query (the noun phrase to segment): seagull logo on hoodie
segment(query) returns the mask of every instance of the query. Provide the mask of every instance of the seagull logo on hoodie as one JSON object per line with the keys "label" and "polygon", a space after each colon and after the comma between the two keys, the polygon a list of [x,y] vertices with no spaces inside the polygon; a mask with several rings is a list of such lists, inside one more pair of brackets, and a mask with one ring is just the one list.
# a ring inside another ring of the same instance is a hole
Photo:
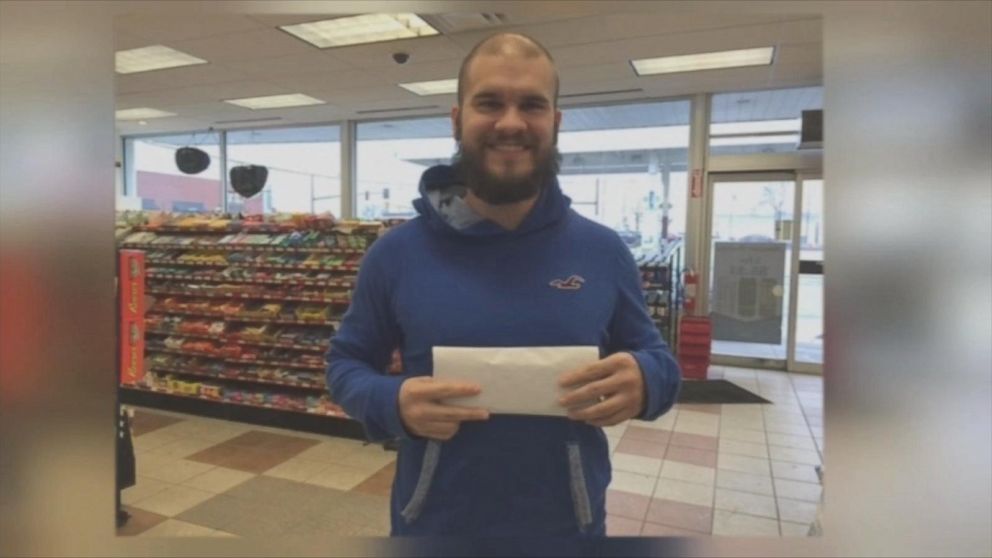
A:
{"label": "seagull logo on hoodie", "polygon": [[554,279],[549,283],[552,287],[563,290],[576,290],[580,289],[585,281],[585,279],[577,275],[570,275],[566,280],[558,279]]}

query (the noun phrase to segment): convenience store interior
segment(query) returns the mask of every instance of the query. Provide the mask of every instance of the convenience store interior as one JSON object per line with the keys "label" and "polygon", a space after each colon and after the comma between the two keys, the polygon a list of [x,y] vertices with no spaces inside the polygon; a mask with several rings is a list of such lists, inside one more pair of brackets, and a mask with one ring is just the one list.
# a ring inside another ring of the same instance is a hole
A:
{"label": "convenience store interior", "polygon": [[[548,47],[561,74],[561,186],[579,213],[617,229],[640,263],[664,262],[672,295],[666,316],[678,317],[687,268],[699,277],[698,313],[713,312],[712,358],[705,379],[726,380],[770,401],[764,404],[681,404],[656,422],[630,421],[607,429],[614,470],[608,498],[607,532],[612,536],[726,536],[785,537],[810,535],[823,493],[818,467],[823,462],[823,143],[807,135],[824,96],[820,18],[791,15],[743,14],[682,9],[612,13],[603,4],[564,12],[516,5],[500,14],[424,14],[438,34],[362,45],[319,48],[292,34],[295,25],[327,18],[313,15],[207,15],[193,19],[140,15],[118,17],[115,30],[117,52],[163,45],[199,60],[187,66],[117,74],[117,210],[135,212],[281,214],[330,214],[341,219],[396,220],[409,219],[420,173],[454,153],[449,112],[454,93],[418,95],[410,84],[452,79],[471,46],[496,31],[520,31]],[[129,518],[117,534],[142,537],[283,535],[297,533],[372,536],[388,535],[388,497],[396,453],[389,448],[361,441],[353,428],[341,435],[262,420],[237,421],[221,412],[170,405],[160,398],[129,401],[137,480],[120,494]],[[769,60],[748,66],[639,76],[633,61],[648,58],[771,48]],[[775,245],[771,265],[761,265],[770,294],[749,304],[723,298],[721,284],[734,279],[734,246]],[[237,165],[266,165],[269,179],[262,193],[247,200],[232,190],[228,171]],[[210,166],[193,177],[176,169],[174,152],[189,145],[210,154]],[[298,107],[252,109],[229,101],[296,93],[307,96]]]}

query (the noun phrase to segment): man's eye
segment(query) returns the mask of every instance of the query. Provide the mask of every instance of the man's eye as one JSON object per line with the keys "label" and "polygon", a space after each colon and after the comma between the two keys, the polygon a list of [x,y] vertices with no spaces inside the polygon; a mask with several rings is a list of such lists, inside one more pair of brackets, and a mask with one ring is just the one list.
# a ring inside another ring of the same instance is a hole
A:
{"label": "man's eye", "polygon": [[477,107],[484,109],[494,109],[499,107],[499,103],[495,101],[480,101],[476,103]]}

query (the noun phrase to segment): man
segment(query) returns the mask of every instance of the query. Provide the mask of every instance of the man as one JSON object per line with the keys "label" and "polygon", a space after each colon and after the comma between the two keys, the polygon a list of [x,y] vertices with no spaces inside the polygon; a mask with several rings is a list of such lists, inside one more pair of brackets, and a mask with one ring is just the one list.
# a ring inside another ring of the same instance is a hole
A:
{"label": "man", "polygon": [[[680,384],[680,372],[647,313],[633,257],[615,232],[575,214],[557,183],[558,77],[549,53],[534,41],[521,35],[503,33],[484,40],[464,59],[459,76],[458,105],[451,109],[454,136],[460,147],[453,165],[428,168],[421,180],[421,198],[413,202],[420,216],[390,231],[370,248],[362,264],[351,306],[330,346],[327,380],[332,397],[352,416],[363,423],[371,439],[401,438],[391,501],[392,535],[520,536],[600,536],[605,534],[605,495],[611,473],[607,440],[601,428],[632,418],[653,420],[673,406]],[[432,379],[431,349],[435,346],[503,347],[599,345],[602,359],[587,367],[562,373],[559,385],[570,390],[560,401],[569,418],[490,414],[487,410],[456,405],[446,400],[478,394],[480,386]],[[383,374],[397,345],[402,356],[402,376]]]}

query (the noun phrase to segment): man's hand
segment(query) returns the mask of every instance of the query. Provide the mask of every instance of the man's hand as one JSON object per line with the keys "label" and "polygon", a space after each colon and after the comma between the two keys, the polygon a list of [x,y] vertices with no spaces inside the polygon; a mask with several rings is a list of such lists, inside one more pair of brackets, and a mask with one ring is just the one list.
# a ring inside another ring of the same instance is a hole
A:
{"label": "man's hand", "polygon": [[442,399],[477,395],[481,390],[478,385],[460,382],[438,381],[431,377],[414,377],[406,380],[401,384],[398,403],[401,420],[408,431],[415,435],[442,441],[450,439],[457,432],[461,422],[473,420],[488,420],[489,410],[444,404]]}
{"label": "man's hand", "polygon": [[645,402],[645,390],[643,377],[636,359],[629,353],[619,352],[580,369],[563,373],[559,379],[559,385],[564,388],[579,387],[558,399],[561,405],[569,409],[568,417],[574,420],[583,421],[595,426],[611,426],[642,414]]}

